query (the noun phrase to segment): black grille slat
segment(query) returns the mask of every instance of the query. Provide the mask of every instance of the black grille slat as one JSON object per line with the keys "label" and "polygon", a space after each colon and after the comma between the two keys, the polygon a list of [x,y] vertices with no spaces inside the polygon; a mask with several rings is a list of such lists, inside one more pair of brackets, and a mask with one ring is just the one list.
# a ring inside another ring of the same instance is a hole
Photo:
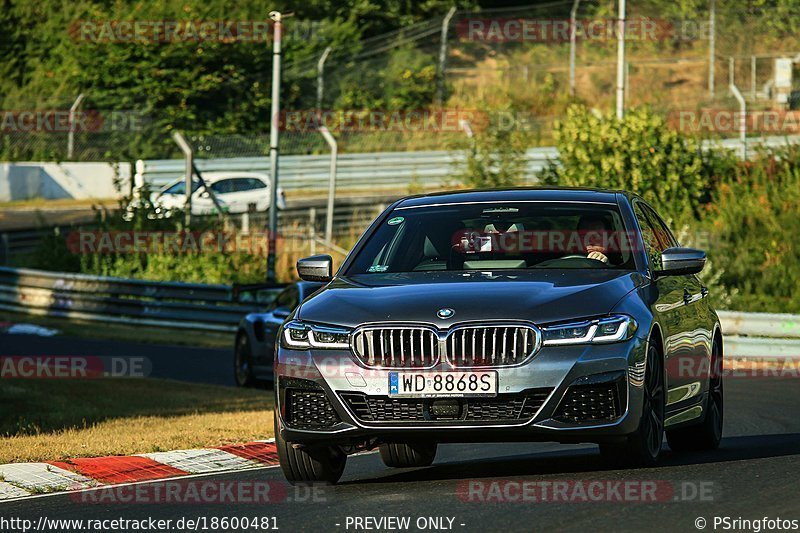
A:
{"label": "black grille slat", "polygon": [[438,339],[435,331],[427,328],[417,327],[380,327],[369,328],[355,332],[352,344],[353,352],[364,365],[373,367],[390,368],[428,368],[434,366],[438,361]]}
{"label": "black grille slat", "polygon": [[285,418],[287,425],[300,429],[318,429],[331,427],[339,423],[340,419],[326,395],[322,390],[317,391],[313,390],[286,389],[286,413]]}
{"label": "black grille slat", "polygon": [[520,364],[533,354],[537,347],[537,337],[534,329],[528,326],[470,326],[458,328],[449,334],[447,346],[448,350],[447,356],[450,363],[456,367],[483,367],[508,366]]}
{"label": "black grille slat", "polygon": [[618,384],[613,382],[599,384],[583,385],[574,385],[570,387],[556,411],[554,419],[564,422],[581,424],[612,421],[618,419],[622,414],[622,404]]}
{"label": "black grille slat", "polygon": [[352,343],[352,351],[361,362],[368,367],[387,368],[430,368],[439,361],[440,355],[445,356],[452,366],[460,368],[514,366],[522,363],[538,350],[540,337],[536,328],[526,325],[499,325],[459,326],[449,332],[441,345],[445,353],[440,354],[439,334],[429,327],[415,326],[387,326],[367,326],[354,332]]}
{"label": "black grille slat", "polygon": [[514,423],[532,419],[547,399],[552,389],[537,389],[519,393],[503,394],[493,398],[475,398],[447,399],[461,403],[460,415],[458,418],[444,417],[437,419],[431,412],[431,405],[438,400],[426,398],[394,398],[386,396],[368,396],[362,393],[341,393],[342,398],[360,421],[370,423],[390,423],[419,422],[430,423],[460,421],[479,423],[496,422]]}

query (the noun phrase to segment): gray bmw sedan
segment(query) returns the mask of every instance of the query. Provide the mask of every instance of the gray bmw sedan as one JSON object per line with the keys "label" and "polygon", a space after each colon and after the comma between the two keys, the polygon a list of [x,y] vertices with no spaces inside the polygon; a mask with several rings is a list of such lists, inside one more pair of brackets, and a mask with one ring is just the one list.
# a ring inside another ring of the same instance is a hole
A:
{"label": "gray bmw sedan", "polygon": [[708,301],[708,290],[698,276],[705,264],[705,252],[682,247],[655,209],[638,196],[622,191],[581,189],[531,188],[456,192],[404,198],[389,206],[367,229],[335,274],[330,256],[316,256],[298,261],[300,278],[327,284],[292,312],[281,327],[274,365],[276,402],[275,429],[281,466],[289,482],[338,482],[350,453],[377,448],[385,464],[394,467],[429,466],[434,460],[439,442],[538,441],[597,444],[608,459],[650,466],[659,460],[665,435],[672,450],[715,449],[720,442],[723,422],[722,337],[718,318]]}

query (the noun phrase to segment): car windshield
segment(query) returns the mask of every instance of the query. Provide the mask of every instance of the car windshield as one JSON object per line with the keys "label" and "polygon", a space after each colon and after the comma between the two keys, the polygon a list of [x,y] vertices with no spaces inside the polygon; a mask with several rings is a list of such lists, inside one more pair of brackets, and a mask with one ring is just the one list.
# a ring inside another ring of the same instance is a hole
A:
{"label": "car windshield", "polygon": [[637,239],[632,239],[623,224],[617,205],[610,203],[534,202],[482,203],[477,203],[397,208],[373,232],[348,269],[346,275],[377,273],[443,271],[469,271],[539,269],[635,269],[631,245]]}

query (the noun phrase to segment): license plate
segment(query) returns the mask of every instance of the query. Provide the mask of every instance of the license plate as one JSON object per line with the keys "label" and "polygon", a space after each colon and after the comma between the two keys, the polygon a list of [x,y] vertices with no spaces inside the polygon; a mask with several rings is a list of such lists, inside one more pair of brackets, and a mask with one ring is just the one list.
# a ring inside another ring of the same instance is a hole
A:
{"label": "license plate", "polygon": [[497,372],[492,371],[484,372],[389,372],[389,396],[424,397],[464,397],[497,396]]}

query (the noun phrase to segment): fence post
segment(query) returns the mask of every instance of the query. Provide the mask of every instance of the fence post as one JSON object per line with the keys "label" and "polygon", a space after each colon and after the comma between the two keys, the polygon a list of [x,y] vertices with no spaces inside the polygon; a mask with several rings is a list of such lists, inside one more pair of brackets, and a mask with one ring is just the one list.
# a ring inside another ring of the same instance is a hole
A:
{"label": "fence post", "polygon": [[7,233],[3,233],[0,237],[0,241],[2,244],[2,248],[3,252],[2,257],[2,265],[8,265],[10,257],[9,244],[9,238]]}
{"label": "fence post", "polygon": [[715,0],[710,0],[709,17],[709,61],[708,86],[709,96],[713,98],[715,90]]}
{"label": "fence post", "polygon": [[315,229],[316,221],[316,208],[312,207],[309,210],[308,237],[310,245],[310,255],[316,255],[316,233]]}
{"label": "fence post", "polygon": [[569,68],[569,76],[570,96],[574,98],[576,94],[576,82],[575,78],[576,58],[576,17],[580,2],[580,0],[574,0],[574,2],[570,14],[570,45]]}
{"label": "fence post", "polygon": [[193,159],[193,150],[182,134],[178,131],[173,131],[173,140],[177,143],[184,154],[185,160],[185,224],[188,229],[191,224],[191,217],[193,186],[193,170],[194,166]]}
{"label": "fence post", "polygon": [[626,0],[618,0],[617,43],[617,76],[616,99],[616,117],[621,120],[624,116],[625,86],[625,48]]}
{"label": "fence post", "polygon": [[335,197],[336,180],[338,149],[338,145],[334,137],[325,126],[320,125],[319,130],[328,144],[331,150],[331,155],[329,175],[329,181],[327,205],[325,235],[325,240],[330,243],[332,239],[333,220]]}
{"label": "fence post", "polygon": [[318,113],[321,113],[324,93],[324,64],[329,55],[332,50],[331,46],[325,47],[325,49],[317,64],[317,109]]}
{"label": "fence post", "polygon": [[743,161],[747,159],[746,120],[746,101],[735,84],[731,84],[730,89],[740,105],[740,122],[739,126],[740,132],[740,141],[742,144],[742,151],[741,153]]}
{"label": "fence post", "polygon": [[728,63],[729,85],[735,85],[735,60],[734,56],[729,56]]}
{"label": "fence post", "polygon": [[456,11],[456,7],[452,6],[444,18],[442,23],[439,59],[439,67],[437,85],[436,103],[440,106],[442,105],[444,96],[444,82],[447,52],[447,39],[449,23]]}
{"label": "fence post", "polygon": [[67,152],[67,159],[72,160],[74,149],[74,140],[75,126],[74,122],[76,109],[77,110],[84,98],[84,94],[80,92],[70,109],[68,118],[69,124]]}

